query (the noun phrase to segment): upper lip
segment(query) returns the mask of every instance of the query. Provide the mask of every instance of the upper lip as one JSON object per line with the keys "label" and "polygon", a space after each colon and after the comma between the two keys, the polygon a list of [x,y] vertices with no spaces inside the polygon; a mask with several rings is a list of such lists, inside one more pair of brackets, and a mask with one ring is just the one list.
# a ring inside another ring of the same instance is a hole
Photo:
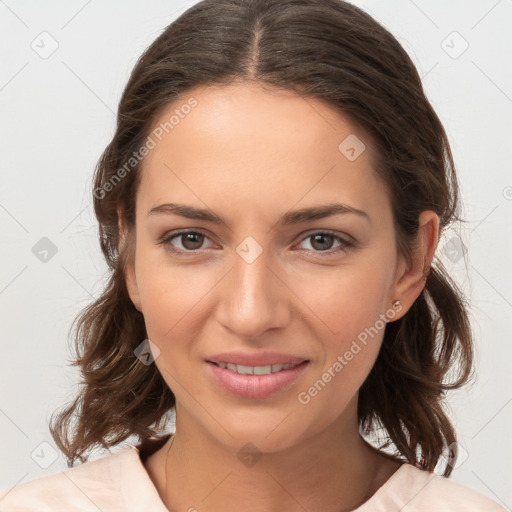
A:
{"label": "upper lip", "polygon": [[284,365],[287,364],[299,364],[307,360],[306,358],[299,356],[292,355],[268,351],[261,351],[256,353],[236,352],[227,352],[211,356],[207,358],[207,361],[217,363],[228,363],[247,366],[264,366],[278,364]]}

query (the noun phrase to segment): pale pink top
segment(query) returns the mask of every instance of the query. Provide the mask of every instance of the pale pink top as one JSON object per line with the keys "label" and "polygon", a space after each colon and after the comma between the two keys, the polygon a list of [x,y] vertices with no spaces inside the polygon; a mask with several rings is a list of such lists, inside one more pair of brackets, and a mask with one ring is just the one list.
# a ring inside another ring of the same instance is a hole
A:
{"label": "pale pink top", "polygon": [[[0,491],[0,512],[169,512],[163,503],[141,460],[138,447],[132,446],[98,459],[89,461],[65,471],[20,484],[13,488]],[[403,464],[369,500],[357,508],[355,512],[393,512],[471,512],[475,511],[504,512],[504,508],[478,492],[451,480],[419,469],[409,464]]]}

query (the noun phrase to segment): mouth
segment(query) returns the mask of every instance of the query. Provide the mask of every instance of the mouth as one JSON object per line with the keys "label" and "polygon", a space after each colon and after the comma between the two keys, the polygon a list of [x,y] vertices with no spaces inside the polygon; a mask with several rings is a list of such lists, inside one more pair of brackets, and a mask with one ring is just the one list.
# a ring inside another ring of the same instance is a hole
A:
{"label": "mouth", "polygon": [[279,393],[284,393],[297,383],[310,364],[310,360],[304,360],[300,363],[272,364],[260,366],[250,366],[231,363],[225,363],[218,361],[206,361],[210,376],[219,388],[228,393],[237,397],[248,399],[263,399]]}

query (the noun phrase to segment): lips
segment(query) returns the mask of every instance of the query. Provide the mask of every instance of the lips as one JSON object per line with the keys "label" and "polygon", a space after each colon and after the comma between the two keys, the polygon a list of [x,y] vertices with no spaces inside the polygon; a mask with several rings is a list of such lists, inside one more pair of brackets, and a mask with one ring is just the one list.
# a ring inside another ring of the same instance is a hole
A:
{"label": "lips", "polygon": [[263,399],[280,392],[284,392],[292,387],[307,369],[310,361],[305,357],[295,354],[288,354],[269,351],[247,352],[233,351],[216,354],[209,357],[205,360],[208,372],[218,386],[228,393],[242,398],[253,399]]}

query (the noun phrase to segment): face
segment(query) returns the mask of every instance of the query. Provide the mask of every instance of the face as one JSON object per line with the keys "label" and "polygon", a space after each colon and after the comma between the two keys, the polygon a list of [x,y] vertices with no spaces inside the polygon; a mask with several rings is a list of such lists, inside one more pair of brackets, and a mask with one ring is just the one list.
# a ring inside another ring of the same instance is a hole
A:
{"label": "face", "polygon": [[[141,180],[136,199],[135,258],[126,275],[131,300],[144,315],[149,340],[158,348],[155,364],[176,397],[177,429],[181,423],[203,429],[223,444],[238,447],[250,441],[263,451],[283,449],[320,432],[347,413],[378,354],[384,331],[384,319],[396,320],[402,314],[391,307],[398,295],[405,268],[397,253],[391,205],[385,188],[373,169],[370,139],[327,104],[286,91],[245,84],[193,89],[166,109],[153,126],[162,126],[178,110],[168,132],[153,138],[156,144],[144,161]],[[300,366],[265,376],[226,376],[226,371],[208,361],[228,352],[268,356],[252,366],[264,366],[278,354]],[[325,207],[339,205],[329,216]],[[183,205],[181,213],[170,205]]]}

